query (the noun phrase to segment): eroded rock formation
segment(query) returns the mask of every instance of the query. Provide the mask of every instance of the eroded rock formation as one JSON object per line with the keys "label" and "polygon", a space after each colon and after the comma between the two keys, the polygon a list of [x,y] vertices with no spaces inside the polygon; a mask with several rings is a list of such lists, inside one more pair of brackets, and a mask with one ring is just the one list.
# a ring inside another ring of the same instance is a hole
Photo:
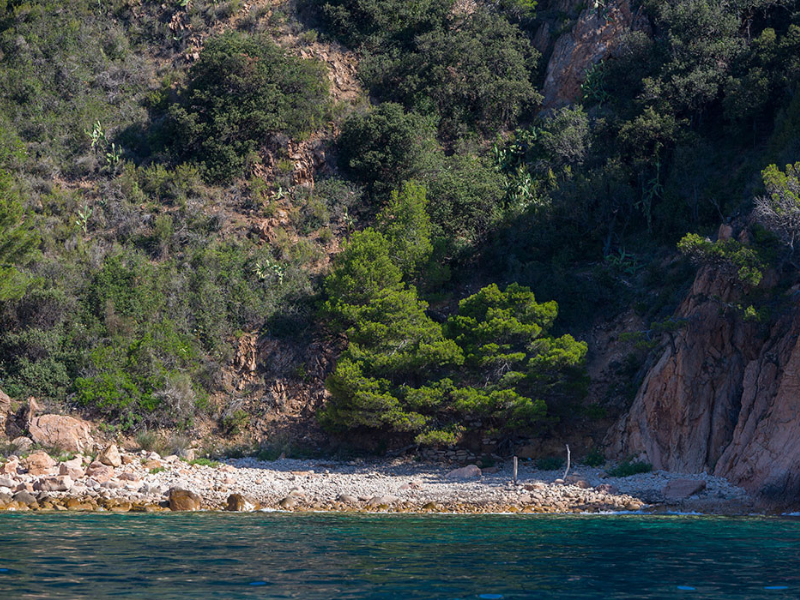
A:
{"label": "eroded rock formation", "polygon": [[735,306],[739,293],[731,278],[708,266],[698,274],[690,294],[679,308],[676,316],[685,320],[685,326],[675,334],[645,378],[628,413],[608,435],[612,450],[618,455],[641,455],[657,468],[690,472],[707,472],[724,477],[767,500],[793,503],[800,495],[800,306],[791,306],[769,326],[744,320]]}

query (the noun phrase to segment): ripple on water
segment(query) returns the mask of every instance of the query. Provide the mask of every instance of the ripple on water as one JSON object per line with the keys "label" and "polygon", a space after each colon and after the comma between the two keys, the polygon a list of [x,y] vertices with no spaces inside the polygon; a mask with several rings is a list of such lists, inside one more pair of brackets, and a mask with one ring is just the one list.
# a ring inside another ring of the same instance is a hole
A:
{"label": "ripple on water", "polygon": [[800,521],[789,519],[695,517],[691,516],[486,516],[385,515],[187,514],[0,514],[0,598],[102,598],[120,596],[136,599],[208,598],[397,599],[441,599],[520,600],[534,597],[582,599],[657,598],[679,597],[741,599],[794,598],[800,586]]}

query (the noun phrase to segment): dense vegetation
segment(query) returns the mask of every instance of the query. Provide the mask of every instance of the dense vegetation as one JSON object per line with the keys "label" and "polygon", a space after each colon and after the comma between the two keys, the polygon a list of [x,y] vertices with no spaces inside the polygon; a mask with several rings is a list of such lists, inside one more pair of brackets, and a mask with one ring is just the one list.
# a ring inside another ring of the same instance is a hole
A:
{"label": "dense vegetation", "polygon": [[[668,319],[692,277],[691,261],[717,265],[748,292],[759,316],[772,298],[760,288],[769,269],[785,281],[793,276],[799,220],[800,93],[800,7],[796,1],[646,0],[641,6],[646,24],[623,34],[610,54],[586,72],[581,95],[572,105],[541,110],[545,63],[553,47],[539,31],[568,32],[582,8],[519,0],[307,0],[295,5],[245,8],[238,0],[187,3],[0,0],[0,387],[17,399],[35,395],[58,409],[78,407],[126,431],[155,426],[191,428],[199,418],[247,424],[241,410],[262,411],[274,380],[321,388],[324,379],[332,397],[317,415],[332,433],[356,429],[434,445],[454,444],[476,429],[497,438],[536,435],[559,422],[619,409],[620,397],[586,399],[585,343],[577,340],[596,320],[632,310],[654,324]],[[327,58],[336,41],[355,54],[363,95],[351,102],[333,100]],[[237,371],[238,348],[251,337],[293,348],[290,360],[260,363],[254,376]],[[337,354],[329,373],[310,374],[310,359],[300,350],[315,343]],[[712,240],[720,222],[733,222],[749,231],[736,239]],[[635,355],[621,367],[635,383]]]}

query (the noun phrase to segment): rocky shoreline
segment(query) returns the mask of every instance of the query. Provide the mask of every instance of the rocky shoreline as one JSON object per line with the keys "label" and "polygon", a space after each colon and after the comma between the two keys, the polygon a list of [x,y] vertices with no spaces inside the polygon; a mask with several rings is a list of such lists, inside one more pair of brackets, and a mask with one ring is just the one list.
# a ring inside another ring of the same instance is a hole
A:
{"label": "rocky shoreline", "polygon": [[744,490],[730,485],[725,479],[701,474],[684,475],[666,472],[646,473],[623,478],[611,478],[601,469],[578,466],[564,481],[557,472],[536,470],[530,463],[521,462],[517,482],[512,482],[510,466],[480,470],[475,464],[463,467],[398,459],[391,461],[311,461],[287,459],[265,462],[250,458],[224,460],[218,463],[206,460],[190,461],[174,456],[162,457],[150,451],[126,452],[111,444],[95,457],[76,455],[60,463],[40,449],[22,458],[12,456],[0,465],[0,510],[23,511],[27,510],[141,512],[212,510],[252,511],[259,510],[362,512],[534,513],[586,513],[632,511],[692,511],[716,514],[750,514],[757,506]]}

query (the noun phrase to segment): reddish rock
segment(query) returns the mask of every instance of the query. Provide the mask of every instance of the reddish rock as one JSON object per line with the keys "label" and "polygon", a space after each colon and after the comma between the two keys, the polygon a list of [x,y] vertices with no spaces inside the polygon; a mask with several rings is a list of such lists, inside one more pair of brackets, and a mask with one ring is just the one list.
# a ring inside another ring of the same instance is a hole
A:
{"label": "reddish rock", "polygon": [[670,481],[663,489],[663,493],[666,500],[671,501],[682,500],[694,495],[704,490],[707,484],[704,480],[682,479],[675,479]]}
{"label": "reddish rock", "polygon": [[119,475],[119,479],[125,481],[129,481],[136,482],[140,480],[140,477],[136,474],[132,472],[124,472]]}
{"label": "reddish rock", "polygon": [[91,448],[94,442],[90,434],[90,428],[88,422],[72,417],[59,415],[47,414],[32,418],[28,424],[29,435],[33,441],[44,446],[58,448],[71,452],[81,452]]}
{"label": "reddish rock", "polygon": [[226,510],[236,512],[248,512],[254,510],[256,506],[255,502],[249,498],[241,494],[236,493],[229,496],[227,500]]}
{"label": "reddish rock", "polygon": [[450,479],[473,479],[480,478],[482,475],[480,468],[475,465],[467,465],[467,466],[451,471],[445,476]]}
{"label": "reddish rock", "polygon": [[17,470],[20,464],[18,459],[15,457],[10,459],[6,462],[0,465],[0,474],[11,475],[17,475]]}
{"label": "reddish rock", "polygon": [[24,462],[26,468],[31,475],[44,475],[54,473],[57,462],[45,452],[40,450],[33,453],[26,458]]}
{"label": "reddish rock", "polygon": [[150,470],[160,468],[162,467],[162,463],[158,460],[148,460],[143,465],[146,469]]}
{"label": "reddish rock", "polygon": [[197,494],[188,490],[175,488],[170,491],[169,498],[169,506],[172,511],[196,511],[200,509],[201,505],[201,497]]}
{"label": "reddish rock", "polygon": [[113,467],[103,464],[98,461],[93,461],[86,470],[86,475],[92,478],[98,483],[104,483],[110,480],[115,475],[115,471]]}
{"label": "reddish rock", "polygon": [[104,449],[100,454],[97,459],[101,463],[108,466],[117,467],[121,466],[122,462],[121,456],[116,445],[112,444]]}
{"label": "reddish rock", "polygon": [[635,19],[630,7],[629,0],[610,0],[602,10],[588,8],[582,11],[573,29],[559,37],[555,44],[546,72],[543,106],[547,108],[558,108],[579,100],[581,93],[581,85],[585,79],[587,70],[610,55],[624,34],[633,28]]}
{"label": "reddish rock", "polygon": [[800,360],[800,308],[785,312],[766,330],[762,324],[744,320],[734,311],[723,309],[742,302],[742,289],[732,274],[707,266],[698,273],[689,295],[677,310],[676,317],[687,323],[667,340],[660,357],[645,378],[628,413],[608,436],[617,456],[642,455],[657,469],[699,473],[707,471],[716,476],[722,476],[767,500],[778,502],[796,502],[800,494]]}
{"label": "reddish rock", "polygon": [[82,465],[82,461],[80,457],[77,457],[59,464],[59,475],[67,475],[74,479],[78,479],[84,476],[85,471]]}

